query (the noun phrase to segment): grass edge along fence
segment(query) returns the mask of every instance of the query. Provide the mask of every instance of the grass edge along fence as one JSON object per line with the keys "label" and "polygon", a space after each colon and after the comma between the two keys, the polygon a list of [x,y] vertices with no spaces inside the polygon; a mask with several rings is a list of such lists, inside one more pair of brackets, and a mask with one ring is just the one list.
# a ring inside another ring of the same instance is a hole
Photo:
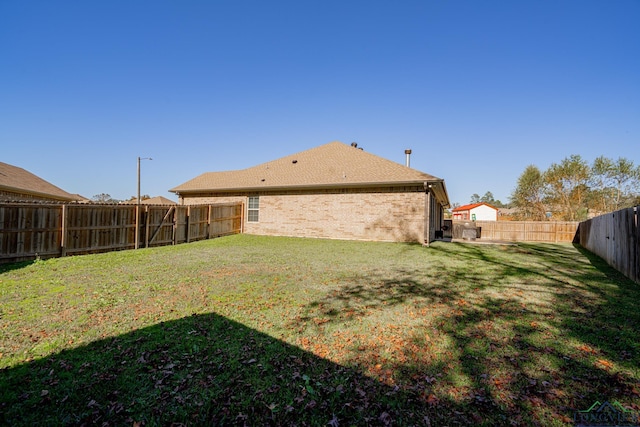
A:
{"label": "grass edge along fence", "polygon": [[0,203],[0,263],[7,263],[46,258],[186,243],[242,232],[243,216],[243,203],[180,206],[176,205],[112,205],[88,204]]}
{"label": "grass edge along fence", "polygon": [[611,266],[635,282],[640,284],[640,223],[639,214],[640,206],[636,206],[601,215],[580,223],[578,231],[580,245],[603,259]]}

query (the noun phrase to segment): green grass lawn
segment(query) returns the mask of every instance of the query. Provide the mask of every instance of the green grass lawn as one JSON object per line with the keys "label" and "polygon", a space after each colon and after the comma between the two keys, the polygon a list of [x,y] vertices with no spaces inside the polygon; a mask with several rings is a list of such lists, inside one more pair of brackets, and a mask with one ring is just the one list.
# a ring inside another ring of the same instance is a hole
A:
{"label": "green grass lawn", "polygon": [[598,401],[618,402],[636,414],[640,409],[640,287],[605,265],[599,258],[569,244],[482,245],[436,242],[426,249],[421,245],[265,237],[237,235],[192,244],[64,258],[0,266],[0,425],[316,425],[320,426],[383,425],[572,425],[574,414]]}

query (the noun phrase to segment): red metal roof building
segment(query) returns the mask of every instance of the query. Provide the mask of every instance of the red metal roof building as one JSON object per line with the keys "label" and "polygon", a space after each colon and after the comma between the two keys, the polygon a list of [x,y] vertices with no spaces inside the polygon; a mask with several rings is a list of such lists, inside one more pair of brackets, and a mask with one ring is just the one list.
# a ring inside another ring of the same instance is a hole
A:
{"label": "red metal roof building", "polygon": [[485,202],[481,202],[457,207],[452,210],[452,216],[454,220],[467,220],[474,221],[478,220],[497,221],[498,209]]}

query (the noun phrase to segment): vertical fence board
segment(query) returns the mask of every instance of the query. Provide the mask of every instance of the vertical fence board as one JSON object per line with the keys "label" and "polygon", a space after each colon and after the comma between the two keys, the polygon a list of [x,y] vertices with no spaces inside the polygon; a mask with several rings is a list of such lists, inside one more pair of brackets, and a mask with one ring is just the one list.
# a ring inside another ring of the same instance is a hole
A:
{"label": "vertical fence board", "polygon": [[66,209],[67,223],[65,230],[67,243],[64,252],[69,255],[110,251],[117,250],[130,249],[135,246],[135,206],[129,205],[68,205]]}
{"label": "vertical fence board", "polygon": [[633,245],[635,249],[634,256],[634,266],[635,273],[632,278],[634,280],[640,284],[640,206],[639,206],[634,209],[634,217],[632,223],[632,228],[635,232],[634,234],[632,230],[633,240]]}
{"label": "vertical fence board", "polygon": [[241,232],[242,223],[242,213],[243,209],[241,204],[232,204],[228,205],[212,205],[210,211],[210,227],[209,234],[213,237],[219,237],[231,234],[235,234]]}
{"label": "vertical fence board", "polygon": [[198,205],[194,206],[190,206],[189,215],[189,225],[188,229],[189,241],[194,241],[206,239],[208,237],[209,213],[209,206],[203,206]]}
{"label": "vertical fence board", "polygon": [[60,232],[62,224],[62,210],[60,205],[53,208],[35,204],[1,204],[0,209],[0,263],[9,256],[15,260],[31,259],[40,257],[44,258],[59,256],[60,250]]}
{"label": "vertical fence board", "polygon": [[621,210],[596,217],[581,223],[579,231],[579,242],[581,246],[605,260],[608,264],[636,282],[640,283],[640,234],[638,216],[639,207]]}
{"label": "vertical fence board", "polygon": [[632,223],[632,227],[633,243],[635,249],[634,256],[634,266],[635,273],[632,278],[637,282],[640,283],[640,206],[634,208],[634,217]]}
{"label": "vertical fence board", "polygon": [[174,230],[175,228],[174,237],[174,244],[184,243],[188,243],[188,215],[189,207],[185,206],[180,206],[176,208],[175,221]]}

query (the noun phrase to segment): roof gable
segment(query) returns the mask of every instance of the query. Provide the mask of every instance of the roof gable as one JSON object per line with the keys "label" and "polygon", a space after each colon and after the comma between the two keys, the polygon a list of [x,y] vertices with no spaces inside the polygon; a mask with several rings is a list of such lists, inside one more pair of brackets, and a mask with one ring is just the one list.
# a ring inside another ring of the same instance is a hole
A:
{"label": "roof gable", "polygon": [[0,162],[0,189],[20,194],[28,194],[41,197],[45,197],[65,201],[74,201],[79,198],[67,192],[24,169],[4,163]]}
{"label": "roof gable", "polygon": [[296,188],[364,186],[369,185],[422,183],[426,181],[443,181],[438,178],[403,165],[336,141],[242,170],[204,173],[170,190],[176,193],[210,191],[253,190],[283,188]]}

